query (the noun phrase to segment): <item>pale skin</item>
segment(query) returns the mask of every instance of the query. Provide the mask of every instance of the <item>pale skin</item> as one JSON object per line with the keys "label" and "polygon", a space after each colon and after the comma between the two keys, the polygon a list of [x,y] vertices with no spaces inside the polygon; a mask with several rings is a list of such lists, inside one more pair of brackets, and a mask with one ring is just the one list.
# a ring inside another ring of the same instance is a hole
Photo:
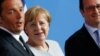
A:
{"label": "pale skin", "polygon": [[28,25],[25,26],[25,30],[29,37],[29,39],[28,43],[32,46],[37,48],[38,49],[42,50],[43,51],[47,51],[48,49],[48,47],[45,41],[47,37],[49,29],[49,23],[47,22],[45,14],[41,14],[37,16],[35,21],[33,18],[33,21],[32,21],[26,24]]}
{"label": "pale skin", "polygon": [[2,5],[2,11],[0,17],[0,21],[2,24],[0,26],[1,26],[7,29],[13,33],[16,34],[18,34],[23,30],[24,26],[24,13],[23,6],[24,8],[22,1],[20,0],[5,0]]}
{"label": "pale skin", "polygon": [[83,10],[80,10],[82,14],[85,19],[85,22],[89,25],[93,27],[98,28],[100,29],[100,0],[83,0],[83,6],[84,6]]}

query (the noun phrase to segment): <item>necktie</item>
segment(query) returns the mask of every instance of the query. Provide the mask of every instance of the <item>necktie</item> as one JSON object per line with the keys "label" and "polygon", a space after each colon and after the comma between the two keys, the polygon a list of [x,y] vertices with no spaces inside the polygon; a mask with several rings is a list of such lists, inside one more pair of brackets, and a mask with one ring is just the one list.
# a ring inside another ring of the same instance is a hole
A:
{"label": "necktie", "polygon": [[96,37],[97,44],[100,48],[100,37],[99,30],[97,30],[95,31]]}
{"label": "necktie", "polygon": [[34,56],[34,55],[31,51],[28,46],[24,41],[22,37],[20,35],[19,39],[23,44],[23,45],[30,56]]}

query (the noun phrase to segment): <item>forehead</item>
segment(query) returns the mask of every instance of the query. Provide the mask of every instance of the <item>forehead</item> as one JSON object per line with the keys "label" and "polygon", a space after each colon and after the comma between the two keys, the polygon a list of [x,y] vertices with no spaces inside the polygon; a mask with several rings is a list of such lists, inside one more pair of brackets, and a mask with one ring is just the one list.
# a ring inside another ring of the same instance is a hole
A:
{"label": "forehead", "polygon": [[83,0],[83,5],[85,6],[89,6],[93,5],[100,4],[100,0]]}
{"label": "forehead", "polygon": [[4,2],[2,4],[2,8],[4,8],[5,6],[5,8],[17,6],[23,6],[23,5],[21,0],[4,0]]}
{"label": "forehead", "polygon": [[47,21],[47,18],[45,14],[43,13],[38,14],[34,19],[33,17],[33,21],[37,22],[40,21]]}

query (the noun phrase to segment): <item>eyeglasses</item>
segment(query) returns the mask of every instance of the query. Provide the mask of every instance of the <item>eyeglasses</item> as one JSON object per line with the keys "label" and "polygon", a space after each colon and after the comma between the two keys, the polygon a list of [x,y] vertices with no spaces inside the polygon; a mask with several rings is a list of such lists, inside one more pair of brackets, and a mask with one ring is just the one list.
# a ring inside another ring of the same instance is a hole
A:
{"label": "eyeglasses", "polygon": [[97,6],[89,6],[84,8],[88,10],[91,11],[92,11],[96,9],[100,10],[100,4],[95,5]]}

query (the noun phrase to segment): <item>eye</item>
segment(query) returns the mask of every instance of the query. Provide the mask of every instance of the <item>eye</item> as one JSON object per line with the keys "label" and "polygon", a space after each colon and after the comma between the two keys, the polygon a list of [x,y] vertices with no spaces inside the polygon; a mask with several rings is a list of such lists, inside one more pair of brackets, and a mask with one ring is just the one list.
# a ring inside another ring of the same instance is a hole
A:
{"label": "eye", "polygon": [[41,26],[42,25],[46,24],[44,22],[40,22]]}
{"label": "eye", "polygon": [[10,10],[9,12],[8,10],[8,14],[14,14],[14,10]]}
{"label": "eye", "polygon": [[20,12],[23,12],[24,10],[24,8],[20,8]]}
{"label": "eye", "polygon": [[85,8],[88,10],[92,10],[96,7],[94,6],[89,6]]}
{"label": "eye", "polygon": [[36,26],[36,24],[34,23],[29,24],[32,26]]}
{"label": "eye", "polygon": [[96,8],[100,9],[100,5],[99,3],[96,7]]}

